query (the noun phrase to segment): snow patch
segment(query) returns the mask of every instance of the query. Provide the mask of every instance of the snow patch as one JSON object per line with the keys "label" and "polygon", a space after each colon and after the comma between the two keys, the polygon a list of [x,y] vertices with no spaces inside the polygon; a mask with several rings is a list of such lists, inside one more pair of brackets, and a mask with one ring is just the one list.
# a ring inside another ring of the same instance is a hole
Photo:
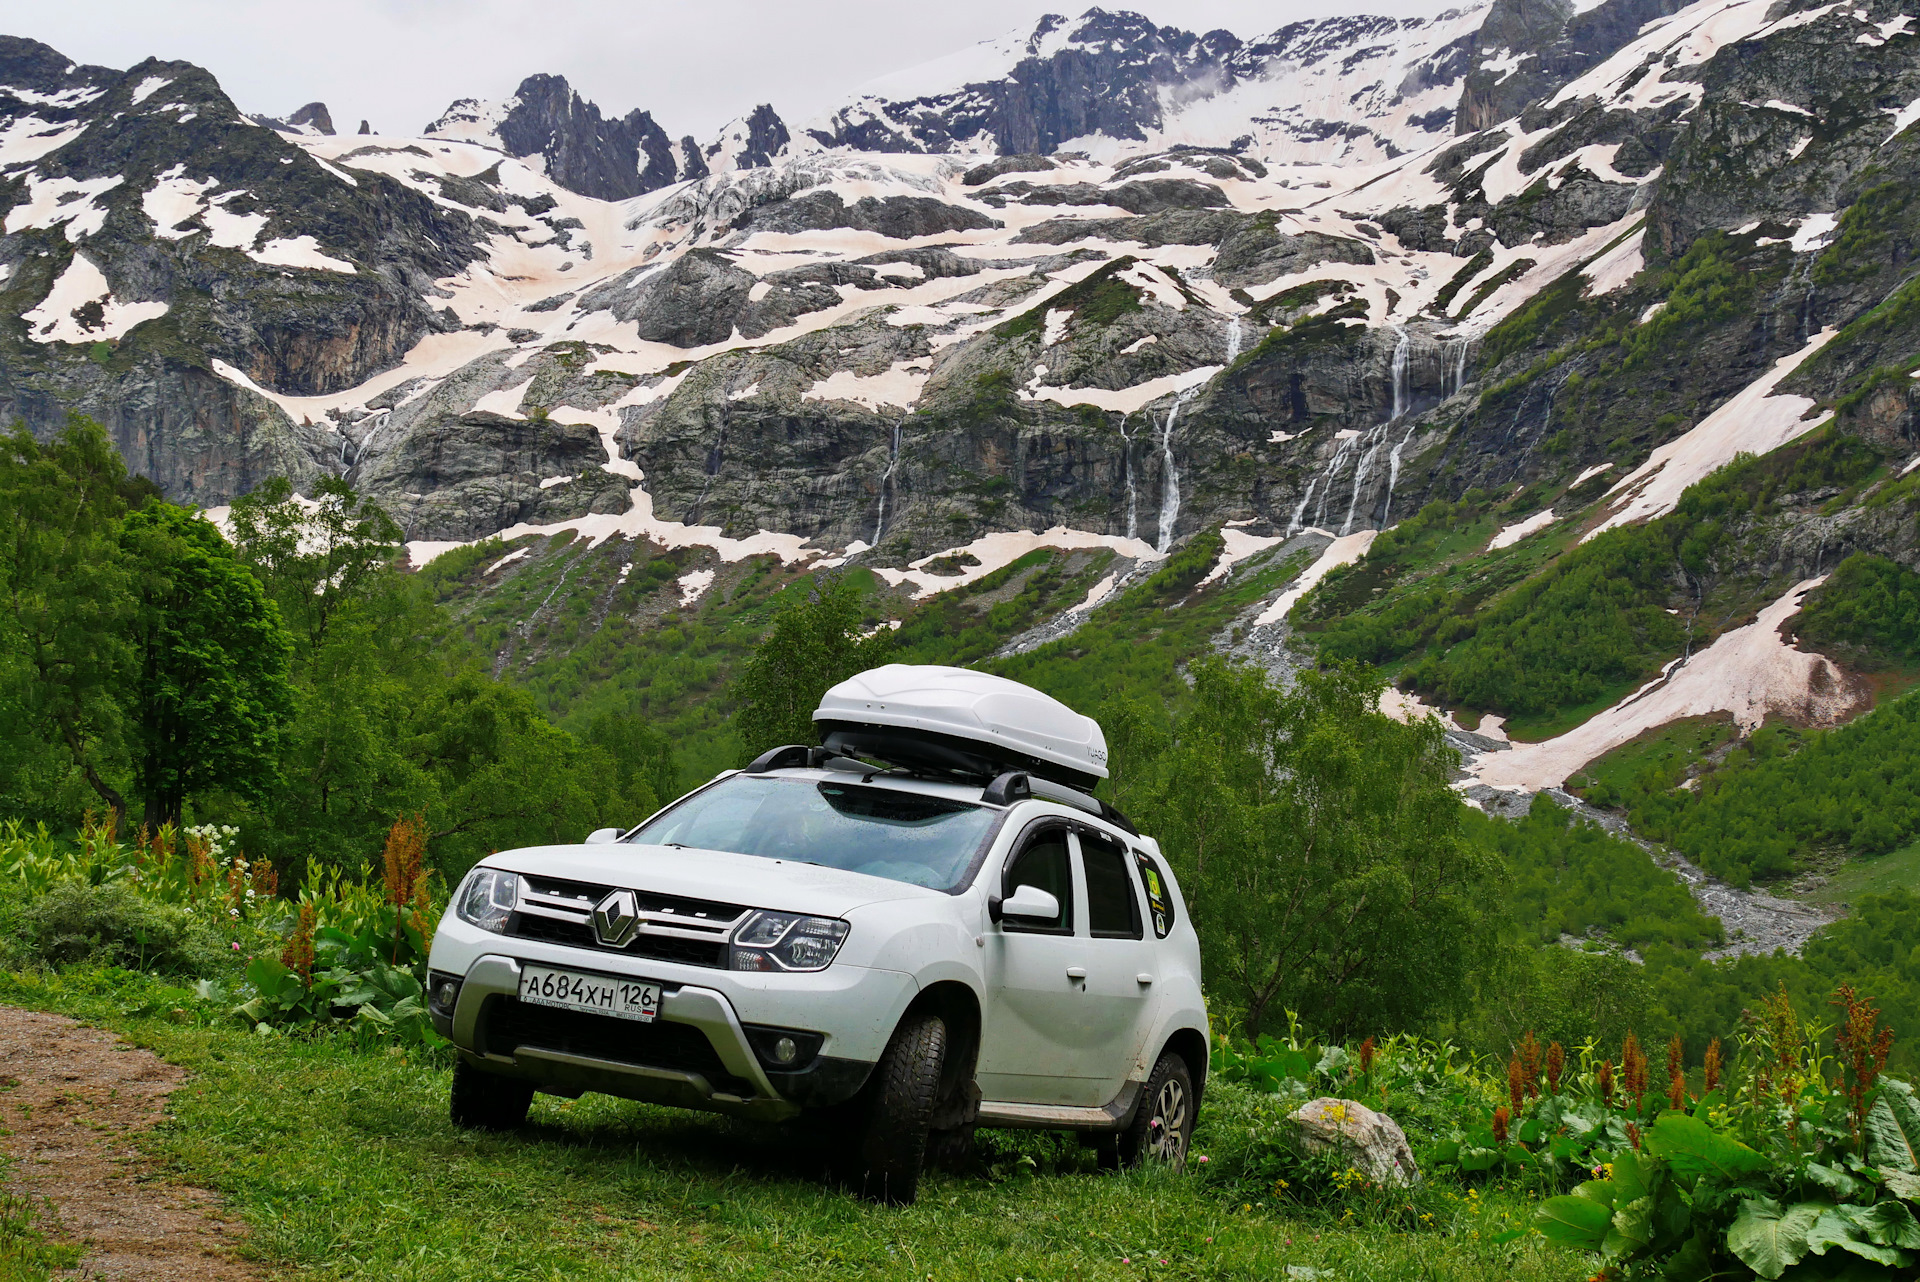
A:
{"label": "snow patch", "polygon": [[1587,292],[1592,295],[1603,295],[1627,286],[1644,269],[1643,244],[1644,234],[1643,230],[1636,232],[1597,259],[1585,269],[1590,281]]}
{"label": "snow patch", "polygon": [[802,400],[854,402],[878,413],[882,407],[909,408],[916,402],[927,379],[927,373],[904,368],[910,362],[899,362],[879,374],[864,377],[843,369],[836,371],[826,379],[815,382],[802,393]]}
{"label": "snow patch", "polygon": [[490,576],[507,565],[530,555],[531,547],[524,546],[508,553],[487,567],[482,573],[483,577]]}
{"label": "snow patch", "polygon": [[520,405],[533,379],[530,377],[521,383],[489,392],[479,398],[472,407],[472,412],[488,412],[516,418],[523,417],[520,413]]}
{"label": "snow patch", "polygon": [[1551,525],[1555,519],[1554,509],[1550,507],[1517,523],[1506,526],[1493,536],[1488,545],[1487,551],[1498,550],[1510,546]]}
{"label": "snow patch", "polygon": [[[1044,532],[1017,531],[988,534],[964,546],[948,549],[911,562],[906,570],[875,568],[873,572],[895,587],[908,582],[916,588],[915,599],[925,598],[952,588],[961,587],[998,570],[1030,552],[1043,548],[1067,550],[1107,548],[1139,561],[1160,560],[1165,555],[1140,539],[1087,533],[1056,526]],[[959,575],[937,575],[923,568],[940,558],[970,556],[980,564],[965,567]]]}
{"label": "snow patch", "polygon": [[322,270],[352,274],[358,271],[353,263],[327,255],[321,251],[315,238],[309,234],[292,238],[279,238],[268,241],[256,250],[248,250],[249,256],[262,264],[290,267],[308,270]]}
{"label": "snow patch", "polygon": [[86,122],[51,123],[31,114],[10,120],[0,131],[0,166],[12,166],[34,162],[62,147],[76,138],[87,128]]}
{"label": "snow patch", "polygon": [[1036,387],[1031,390],[1022,389],[1019,394],[1022,399],[1046,400],[1066,406],[1087,405],[1113,412],[1131,413],[1162,397],[1204,384],[1224,367],[1214,365],[1200,367],[1177,374],[1160,377],[1124,389]]}
{"label": "snow patch", "polygon": [[1688,662],[1675,661],[1661,677],[1563,736],[1481,755],[1467,770],[1480,783],[1533,790],[1560,785],[1586,764],[1647,731],[1682,718],[1731,712],[1739,725],[1750,733],[1770,715],[1785,715],[1809,724],[1833,724],[1855,711],[1858,702],[1843,674],[1824,656],[1795,649],[1780,636],[1780,626],[1800,610],[1805,595],[1825,580],[1823,576],[1799,583],[1762,611],[1753,624],[1726,632]]}
{"label": "snow patch", "polygon": [[1073,315],[1072,309],[1048,309],[1045,318],[1045,327],[1042,339],[1042,347],[1054,346],[1064,335]]}
{"label": "snow patch", "polygon": [[1569,487],[1569,489],[1577,488],[1589,480],[1615,467],[1614,463],[1608,462],[1595,465],[1586,469],[1578,475]]}
{"label": "snow patch", "polygon": [[1774,388],[1837,333],[1831,327],[1820,332],[1802,349],[1778,360],[1768,372],[1728,400],[1688,432],[1653,451],[1648,460],[1609,489],[1607,498],[1625,505],[1583,537],[1582,543],[1609,529],[1671,512],[1685,490],[1742,453],[1763,455],[1817,427],[1822,420],[1807,421],[1802,417],[1816,402],[1798,395],[1773,395]]}
{"label": "snow patch", "polygon": [[1832,213],[1817,213],[1809,216],[1803,221],[1790,239],[1791,249],[1796,253],[1805,253],[1824,246],[1830,239],[1838,224],[1838,218]]}
{"label": "snow patch", "polygon": [[143,79],[133,92],[131,98],[132,105],[138,105],[173,81],[170,77],[160,77],[150,76]]}
{"label": "snow patch", "polygon": [[[77,251],[45,299],[24,316],[30,337],[39,342],[87,343],[120,338],[134,326],[165,314],[169,306],[163,301],[122,302],[114,298],[108,283],[98,266]],[[99,315],[75,316],[93,306],[99,307]]]}
{"label": "snow patch", "polygon": [[539,482],[539,488],[545,490],[557,486],[570,483],[576,478],[572,475],[564,475],[544,478]]}
{"label": "snow patch", "polygon": [[1215,564],[1197,586],[1205,586],[1227,576],[1238,562],[1285,542],[1286,536],[1265,537],[1250,535],[1229,525],[1222,529],[1223,548]]}
{"label": "snow patch", "polygon": [[1125,347],[1121,349],[1121,354],[1134,354],[1142,350],[1148,345],[1159,342],[1158,334],[1149,334],[1137,339]]}
{"label": "snow patch", "polygon": [[1380,531],[1365,530],[1334,539],[1323,549],[1318,559],[1256,618],[1254,626],[1265,626],[1282,621],[1294,605],[1333,569],[1357,561],[1366,551]]}
{"label": "snow patch", "polygon": [[716,570],[709,568],[689,572],[679,577],[676,581],[680,591],[680,607],[685,608],[694,604],[711,588],[716,576]]}
{"label": "snow patch", "polygon": [[107,208],[94,204],[95,198],[122,183],[123,177],[117,176],[81,180],[63,177],[45,178],[30,174],[27,178],[28,199],[8,212],[3,225],[8,235],[29,229],[49,229],[64,223],[66,239],[72,243],[101,230],[108,213]]}

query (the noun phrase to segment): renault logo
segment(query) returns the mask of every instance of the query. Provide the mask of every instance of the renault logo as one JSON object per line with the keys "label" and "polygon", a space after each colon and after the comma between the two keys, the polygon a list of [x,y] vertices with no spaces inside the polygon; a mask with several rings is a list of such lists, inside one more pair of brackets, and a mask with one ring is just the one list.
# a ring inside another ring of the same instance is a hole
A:
{"label": "renault logo", "polygon": [[633,890],[619,889],[611,892],[597,904],[592,914],[592,924],[595,936],[601,945],[609,947],[623,947],[630,942],[637,932],[639,922],[637,898]]}

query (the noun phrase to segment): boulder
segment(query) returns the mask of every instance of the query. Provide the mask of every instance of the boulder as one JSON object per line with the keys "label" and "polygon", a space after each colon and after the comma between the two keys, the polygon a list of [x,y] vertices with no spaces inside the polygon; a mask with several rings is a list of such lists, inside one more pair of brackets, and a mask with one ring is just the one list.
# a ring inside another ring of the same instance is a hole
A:
{"label": "boulder", "polygon": [[1334,1149],[1370,1180],[1384,1185],[1405,1186],[1419,1183],[1422,1178],[1403,1131],[1392,1118],[1351,1100],[1323,1097],[1312,1100],[1290,1114],[1289,1120],[1297,1126],[1302,1143],[1310,1152]]}

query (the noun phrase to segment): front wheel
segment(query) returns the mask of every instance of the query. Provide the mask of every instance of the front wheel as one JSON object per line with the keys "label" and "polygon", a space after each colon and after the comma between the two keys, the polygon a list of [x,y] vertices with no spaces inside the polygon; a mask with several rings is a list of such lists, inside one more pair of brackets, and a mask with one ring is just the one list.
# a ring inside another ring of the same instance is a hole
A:
{"label": "front wheel", "polygon": [[534,1091],[533,1085],[475,1069],[463,1059],[455,1064],[450,1095],[450,1116],[453,1124],[464,1128],[497,1131],[513,1130],[525,1123]]}
{"label": "front wheel", "polygon": [[1132,1166],[1150,1162],[1165,1163],[1176,1171],[1183,1170],[1196,1119],[1196,1098],[1188,1065],[1179,1054],[1169,1050],[1161,1054],[1129,1126],[1119,1135],[1118,1156],[1123,1165]]}
{"label": "front wheel", "polygon": [[859,1125],[852,1182],[864,1196],[900,1206],[914,1203],[926,1155],[930,1122],[935,1110],[947,1046],[947,1027],[937,1015],[908,1016],[897,1030],[870,1079]]}

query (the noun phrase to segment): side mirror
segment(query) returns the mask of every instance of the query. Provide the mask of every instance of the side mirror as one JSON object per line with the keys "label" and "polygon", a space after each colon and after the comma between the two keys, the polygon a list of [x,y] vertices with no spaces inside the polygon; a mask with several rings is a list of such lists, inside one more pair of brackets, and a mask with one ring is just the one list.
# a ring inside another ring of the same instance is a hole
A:
{"label": "side mirror", "polygon": [[594,831],[585,837],[585,844],[602,844],[611,843],[617,840],[621,830],[616,828],[602,828]]}
{"label": "side mirror", "polygon": [[1000,907],[1002,918],[1054,920],[1060,916],[1061,910],[1060,903],[1055,895],[1036,886],[1028,884],[1017,887],[1013,894],[1002,900]]}

